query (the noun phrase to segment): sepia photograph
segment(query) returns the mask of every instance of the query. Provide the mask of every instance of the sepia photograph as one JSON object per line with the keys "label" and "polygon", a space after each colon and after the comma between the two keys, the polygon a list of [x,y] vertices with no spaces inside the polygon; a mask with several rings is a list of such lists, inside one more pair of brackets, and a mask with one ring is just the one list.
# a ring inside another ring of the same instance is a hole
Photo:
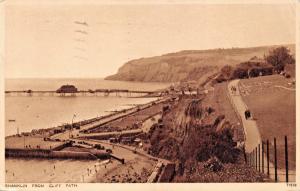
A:
{"label": "sepia photograph", "polygon": [[54,1],[48,0],[36,1],[7,0],[2,2],[4,10],[4,110],[3,147],[5,151],[4,172],[6,189],[21,189],[22,185],[34,183],[38,185],[53,183],[194,183],[283,183],[296,186],[296,42],[297,2],[292,0],[285,3],[219,3],[202,3],[198,1],[100,1],[68,0]]}

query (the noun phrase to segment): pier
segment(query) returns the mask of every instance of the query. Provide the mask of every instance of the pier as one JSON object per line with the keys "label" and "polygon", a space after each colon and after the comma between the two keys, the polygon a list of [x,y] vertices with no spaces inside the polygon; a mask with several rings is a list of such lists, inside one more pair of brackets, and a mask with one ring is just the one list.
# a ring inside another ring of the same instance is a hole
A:
{"label": "pier", "polygon": [[16,96],[14,97],[21,96],[55,96],[59,97],[74,96],[103,96],[108,97],[106,96],[126,97],[143,97],[145,96],[156,97],[158,96],[157,92],[151,91],[134,90],[116,89],[98,89],[96,90],[81,90],[74,92],[60,92],[48,90],[11,90],[5,91],[5,95],[8,96]]}

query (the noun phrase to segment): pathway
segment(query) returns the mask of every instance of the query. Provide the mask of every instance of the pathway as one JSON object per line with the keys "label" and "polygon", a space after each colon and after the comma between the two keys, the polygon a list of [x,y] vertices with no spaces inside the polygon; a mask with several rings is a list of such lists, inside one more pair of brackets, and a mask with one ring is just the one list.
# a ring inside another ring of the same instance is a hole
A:
{"label": "pathway", "polygon": [[289,88],[284,86],[280,86],[276,85],[277,86],[273,86],[276,87],[281,88],[292,91],[296,91],[296,89],[294,88]]}
{"label": "pathway", "polygon": [[[234,80],[229,82],[228,87],[228,91],[230,96],[229,98],[237,114],[240,118],[241,119],[244,130],[245,136],[245,149],[246,153],[250,153],[259,145],[257,144],[261,144],[261,137],[257,126],[256,121],[251,118],[246,120],[244,113],[248,108],[247,106],[242,99],[242,97],[240,94],[238,86],[239,82],[239,80]],[[285,182],[285,170],[283,169],[278,169],[277,172],[278,176],[278,180],[281,182]],[[295,181],[295,171],[293,170],[289,170],[289,181]],[[274,179],[274,166],[271,162],[270,165],[270,178]],[[264,155],[264,172],[267,172],[267,162],[266,155]],[[236,91],[232,91],[230,87],[236,87]]]}
{"label": "pathway", "polygon": [[[228,85],[228,91],[234,108],[236,109],[237,115],[239,115],[243,125],[246,138],[245,143],[245,149],[247,153],[251,152],[260,142],[261,144],[261,140],[258,128],[256,122],[256,121],[251,118],[246,120],[244,113],[248,108],[245,103],[244,103],[240,94],[238,86],[239,80],[232,80]],[[235,92],[231,91],[231,87],[236,87],[236,91]]]}

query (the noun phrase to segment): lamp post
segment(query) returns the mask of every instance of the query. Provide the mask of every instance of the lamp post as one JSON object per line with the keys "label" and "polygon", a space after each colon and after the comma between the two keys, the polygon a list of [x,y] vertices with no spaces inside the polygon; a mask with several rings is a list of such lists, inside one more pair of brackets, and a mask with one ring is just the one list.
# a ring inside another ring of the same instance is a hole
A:
{"label": "lamp post", "polygon": [[72,129],[73,131],[73,123],[74,119],[76,116],[76,114],[73,114],[73,116],[71,126],[69,133],[69,138],[72,138],[70,137],[71,131]]}

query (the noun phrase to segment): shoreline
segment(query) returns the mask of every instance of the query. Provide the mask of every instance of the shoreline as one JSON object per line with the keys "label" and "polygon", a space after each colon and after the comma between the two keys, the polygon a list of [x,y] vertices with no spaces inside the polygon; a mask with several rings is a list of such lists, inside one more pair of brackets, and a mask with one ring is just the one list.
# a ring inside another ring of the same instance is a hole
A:
{"label": "shoreline", "polygon": [[[105,149],[109,148],[114,150],[115,155],[125,157],[126,162],[125,165],[119,164],[119,162],[115,160],[109,160],[113,161],[108,164],[100,165],[96,169],[95,165],[100,161],[98,160],[93,162],[91,161],[85,161],[89,163],[92,162],[93,164],[89,165],[88,169],[93,171],[86,173],[88,172],[83,171],[80,176],[80,181],[77,176],[77,181],[84,182],[109,182],[115,179],[111,177],[118,177],[115,181],[121,181],[126,180],[127,176],[126,177],[127,171],[130,171],[129,175],[132,181],[141,182],[139,181],[146,182],[147,178],[146,174],[152,173],[149,170],[145,171],[143,167],[147,166],[149,167],[145,169],[152,169],[155,162],[146,155],[139,152],[135,153],[133,151],[134,147],[130,149],[121,147],[115,147],[116,151],[114,149],[112,145],[106,144]],[[157,104],[162,103],[171,98],[168,97],[164,98],[160,97],[159,99],[142,104],[136,105],[131,108],[120,110],[120,111],[103,116],[86,120],[81,124],[92,124],[98,121],[110,119],[107,123],[129,116],[135,116],[138,111],[142,111],[146,110]],[[31,163],[30,161],[39,161],[39,163],[48,163],[50,164],[56,161],[60,161],[57,163],[71,163],[72,159],[70,160],[62,160],[60,159],[48,160],[27,158],[5,158],[9,160],[13,159],[12,161],[16,162],[20,159],[20,162],[25,160]],[[43,181],[52,181],[52,179],[57,179],[57,177],[49,177],[49,179]],[[148,116],[148,118],[142,123],[146,122],[149,127],[148,121],[152,118]],[[124,174],[122,175],[117,173],[121,169]],[[106,160],[101,160],[100,162],[101,164]],[[57,171],[54,173],[60,176]],[[64,179],[68,181],[68,177]],[[32,134],[30,132],[29,136]],[[60,175],[63,177],[65,175]],[[9,137],[5,137],[6,139]],[[65,168],[61,169],[64,170]]]}
{"label": "shoreline", "polygon": [[[74,126],[78,125],[82,126],[91,124],[98,121],[102,120],[119,115],[123,113],[125,113],[131,110],[135,110],[140,107],[151,106],[152,103],[160,102],[163,98],[164,97],[157,97],[157,99],[143,104],[138,104],[134,105],[132,104],[133,107],[123,109],[115,111],[110,111],[111,113],[97,117],[93,117],[88,119],[80,120],[82,121],[77,121],[73,123]],[[72,125],[69,123],[64,123],[64,125],[60,125],[52,127],[47,128],[33,129],[30,131],[19,133],[22,135],[27,135],[44,136],[42,135],[54,129],[60,128],[64,128],[67,125]],[[17,136],[17,134],[15,134],[11,135],[5,136],[5,138]],[[114,120],[116,119],[111,119]]]}

